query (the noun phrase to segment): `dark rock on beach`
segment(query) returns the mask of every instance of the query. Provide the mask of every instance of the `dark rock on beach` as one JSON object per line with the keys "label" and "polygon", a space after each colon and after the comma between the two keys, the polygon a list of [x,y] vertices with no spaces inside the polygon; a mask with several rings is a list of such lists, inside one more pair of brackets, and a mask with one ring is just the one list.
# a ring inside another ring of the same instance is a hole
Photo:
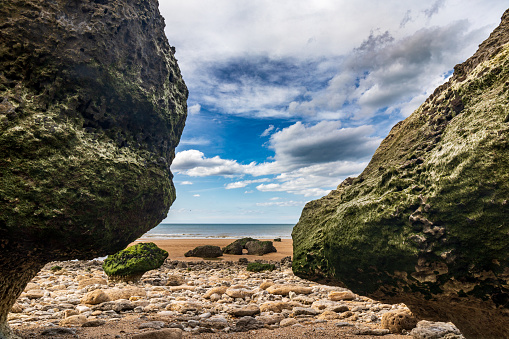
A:
{"label": "dark rock on beach", "polygon": [[246,247],[246,243],[252,241],[259,241],[256,239],[248,237],[247,237],[240,239],[236,240],[222,249],[223,253],[226,254],[241,255]]}
{"label": "dark rock on beach", "polygon": [[185,257],[192,257],[211,258],[215,258],[219,257],[223,255],[223,253],[220,247],[219,246],[205,245],[203,246],[199,246],[185,253]]}
{"label": "dark rock on beach", "polygon": [[3,0],[0,9],[0,161],[0,337],[10,337],[11,333],[6,323],[7,313],[27,283],[50,260],[87,259],[115,253],[163,220],[176,196],[170,168],[185,122],[188,91],[180,73],[174,53],[164,33],[164,21],[159,13],[157,0],[63,1]]}
{"label": "dark rock on beach", "polygon": [[346,287],[357,293],[390,303],[405,303],[417,318],[453,322],[467,338],[509,338],[509,164],[509,11],[505,12],[500,25],[467,61],[457,66],[451,79],[440,87],[409,117],[395,126],[377,150],[365,170],[356,178],[348,178],[327,196],[306,205],[292,235],[294,243],[293,269],[296,275],[318,282]]}
{"label": "dark rock on beach", "polygon": [[108,276],[109,280],[130,281],[138,281],[144,273],[150,270],[156,269],[160,267],[168,256],[168,252],[159,248],[153,243],[139,243],[107,257],[104,261],[102,266],[105,272]]}
{"label": "dark rock on beach", "polygon": [[260,256],[269,253],[277,252],[276,248],[273,246],[273,242],[271,241],[260,241],[256,240],[258,241],[250,241],[246,243],[245,247],[250,255],[258,255]]}

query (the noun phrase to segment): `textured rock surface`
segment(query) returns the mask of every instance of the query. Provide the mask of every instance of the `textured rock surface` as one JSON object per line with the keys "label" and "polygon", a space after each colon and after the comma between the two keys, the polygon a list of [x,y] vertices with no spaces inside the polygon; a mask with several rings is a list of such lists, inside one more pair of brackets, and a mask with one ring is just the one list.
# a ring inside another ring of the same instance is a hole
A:
{"label": "textured rock surface", "polygon": [[153,243],[139,243],[107,257],[104,261],[102,266],[109,279],[113,280],[130,281],[138,281],[144,273],[150,270],[156,269],[160,267],[168,256],[168,252],[159,248]]}
{"label": "textured rock surface", "polygon": [[243,253],[243,249],[245,249],[246,243],[252,241],[259,241],[259,240],[252,238],[248,237],[236,240],[222,249],[222,250],[224,254],[229,254],[240,255]]}
{"label": "textured rock surface", "polygon": [[466,62],[456,66],[453,77],[438,89],[409,117],[395,126],[379,147],[368,166],[359,177],[347,179],[326,197],[307,204],[298,223],[293,230],[294,252],[293,270],[299,276],[324,283],[345,286],[357,293],[393,303],[404,302],[418,318],[452,321],[467,338],[509,338],[509,190],[509,11],[502,17],[502,23]]}
{"label": "textured rock surface", "polygon": [[223,253],[220,247],[219,246],[205,245],[203,246],[199,246],[185,253],[185,257],[192,257],[211,258],[215,258],[219,257],[223,255]]}
{"label": "textured rock surface", "polygon": [[245,247],[248,251],[247,254],[254,255],[263,255],[269,253],[277,252],[276,248],[273,246],[273,242],[271,241],[250,241],[246,243]]}
{"label": "textured rock surface", "polygon": [[166,215],[175,195],[169,168],[185,122],[187,89],[181,77],[174,54],[164,34],[164,22],[158,11],[157,1],[118,0],[106,1],[73,1],[4,0],[0,9],[0,160],[0,333],[9,333],[5,323],[7,311],[26,284],[47,261],[58,259],[91,258],[116,252],[161,221]]}

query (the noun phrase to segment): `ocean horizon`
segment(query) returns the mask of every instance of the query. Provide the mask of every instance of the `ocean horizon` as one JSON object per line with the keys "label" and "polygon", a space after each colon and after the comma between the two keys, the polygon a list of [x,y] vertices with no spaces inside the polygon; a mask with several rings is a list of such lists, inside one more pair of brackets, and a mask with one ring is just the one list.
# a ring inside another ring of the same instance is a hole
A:
{"label": "ocean horizon", "polygon": [[294,224],[229,224],[225,223],[209,224],[173,223],[162,223],[141,236],[138,240],[182,239],[206,239],[210,238],[233,239],[248,237],[263,239],[272,239],[276,238],[287,239],[291,239],[291,234]]}

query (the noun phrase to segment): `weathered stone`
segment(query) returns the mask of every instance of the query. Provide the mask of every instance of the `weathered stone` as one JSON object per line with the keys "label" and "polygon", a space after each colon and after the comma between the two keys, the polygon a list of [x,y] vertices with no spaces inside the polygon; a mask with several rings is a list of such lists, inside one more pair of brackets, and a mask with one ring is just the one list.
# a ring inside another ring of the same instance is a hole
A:
{"label": "weathered stone", "polygon": [[266,302],[260,305],[260,311],[263,312],[269,312],[280,313],[284,310],[290,310],[294,307],[298,306],[298,304],[291,302],[283,302],[276,301],[274,302]]}
{"label": "weathered stone", "polygon": [[139,329],[148,329],[146,328],[155,329],[160,329],[164,327],[165,325],[166,324],[162,321],[149,321],[151,322],[146,322],[139,325],[138,328]]}
{"label": "weathered stone", "polygon": [[98,289],[88,293],[81,299],[81,303],[91,305],[96,305],[110,300],[109,296],[102,290]]}
{"label": "weathered stone", "polygon": [[281,295],[285,295],[285,296],[289,294],[289,292],[293,292],[297,294],[308,294],[312,293],[312,288],[303,286],[295,285],[288,284],[288,285],[279,284],[275,284],[275,285],[270,286],[265,290],[268,292],[272,294]]}
{"label": "weathered stone", "polygon": [[381,327],[387,329],[392,333],[398,334],[403,332],[403,330],[409,331],[416,327],[418,321],[409,311],[405,310],[393,310],[383,314],[381,321]]}
{"label": "weathered stone", "polygon": [[16,303],[12,306],[11,311],[11,313],[22,313],[23,311],[23,306],[18,303]]}
{"label": "weathered stone", "polygon": [[49,328],[42,331],[40,335],[49,336],[68,335],[76,335],[76,329],[72,328],[58,327],[52,327],[54,328]]}
{"label": "weathered stone", "polygon": [[500,25],[467,61],[455,67],[454,75],[436,90],[410,117],[395,125],[375,153],[365,170],[356,178],[348,178],[324,198],[307,203],[292,234],[294,250],[293,271],[298,276],[323,283],[344,286],[359,294],[390,303],[405,303],[417,318],[440,321],[452,321],[467,338],[509,338],[509,245],[509,184],[509,139],[507,85],[509,78],[509,11],[505,11]]}
{"label": "weathered stone", "polygon": [[170,304],[165,308],[168,310],[173,311],[181,313],[185,313],[189,311],[198,311],[202,309],[202,305],[196,302],[190,301],[175,301]]}
{"label": "weathered stone", "polygon": [[320,313],[320,312],[312,308],[304,307],[294,307],[293,309],[293,313],[295,316],[302,315],[310,315],[314,316]]}
{"label": "weathered stone", "polygon": [[265,290],[269,287],[273,285],[274,285],[274,283],[270,281],[264,281],[266,282],[262,282],[259,287],[261,288],[259,289]]}
{"label": "weathered stone", "polygon": [[332,291],[328,293],[328,298],[333,301],[349,300],[353,300],[357,297],[356,296],[353,292],[349,291]]}
{"label": "weathered stone", "polygon": [[44,290],[31,290],[27,292],[26,292],[25,296],[29,299],[38,299],[43,297],[45,292]]}
{"label": "weathered stone", "polygon": [[233,307],[229,309],[228,309],[227,313],[231,315],[236,317],[253,316],[259,314],[260,314],[260,308],[256,305],[246,305],[248,306],[240,307]]}
{"label": "weathered stone", "polygon": [[82,324],[81,326],[84,327],[98,327],[103,325],[107,322],[106,321],[99,319],[95,319],[93,320],[87,321]]}
{"label": "weathered stone", "polygon": [[53,260],[90,259],[110,254],[122,249],[164,219],[175,197],[170,166],[184,126],[188,92],[164,32],[164,20],[159,13],[157,1],[112,0],[108,1],[77,1],[3,0],[0,9],[1,34],[0,41],[0,202],[0,337],[12,337],[6,322],[8,312],[27,284],[46,263]]}
{"label": "weathered stone", "polygon": [[216,294],[220,295],[220,296],[224,294],[228,288],[227,286],[221,286],[217,287],[214,287],[207,291],[203,296],[203,298],[209,299],[212,295]]}
{"label": "weathered stone", "polygon": [[225,293],[226,294],[231,297],[234,298],[243,298],[250,297],[255,293],[254,291],[243,288],[228,288]]}
{"label": "weathered stone", "polygon": [[179,286],[184,284],[185,283],[185,279],[183,277],[175,275],[168,275],[168,280],[167,278],[166,286]]}
{"label": "weathered stone", "polygon": [[220,247],[219,246],[205,245],[203,246],[199,246],[185,253],[185,257],[192,257],[211,258],[215,258],[219,257],[223,255],[223,253]]}
{"label": "weathered stone", "polygon": [[138,281],[144,273],[150,270],[156,269],[160,267],[168,256],[168,252],[159,248],[153,243],[138,243],[107,257],[104,261],[102,266],[109,279],[113,281]]}
{"label": "weathered stone", "polygon": [[244,238],[236,240],[225,247],[221,249],[224,254],[229,254],[240,255],[242,254],[247,242],[252,241],[258,241],[257,239],[251,238],[247,237],[249,238]]}
{"label": "weathered stone", "polygon": [[299,323],[298,322],[296,319],[292,318],[286,318],[282,320],[281,319],[280,325],[281,327],[285,327],[292,326]]}
{"label": "weathered stone", "polygon": [[135,334],[130,338],[135,339],[181,339],[183,334],[182,330],[178,328],[170,328],[166,329],[155,331],[146,332],[138,334]]}
{"label": "weathered stone", "polygon": [[258,255],[260,256],[269,253],[277,252],[276,248],[273,246],[273,242],[271,241],[250,241],[246,243],[245,247],[247,250],[247,254],[252,255]]}
{"label": "weathered stone", "polygon": [[138,296],[146,296],[146,292],[143,288],[132,286],[126,286],[126,287],[119,289],[109,289],[105,291],[106,295],[108,296],[108,300],[106,301],[112,301],[122,299],[130,299],[131,297]]}
{"label": "weathered stone", "polygon": [[107,285],[107,281],[105,279],[101,278],[85,278],[87,279],[83,279],[79,280],[78,288],[81,289],[87,286],[99,284],[97,285]]}
{"label": "weathered stone", "polygon": [[[414,329],[410,333],[413,339],[438,339],[446,337],[448,335],[452,335],[456,336],[461,334],[459,330],[453,324],[449,323],[438,322],[424,321],[420,321]],[[482,335],[478,338],[488,338]],[[507,324],[503,324],[504,326]]]}
{"label": "weathered stone", "polygon": [[327,320],[327,321],[331,320],[340,319],[341,318],[339,314],[333,311],[327,310],[325,310],[316,318],[322,320]]}
{"label": "weathered stone", "polygon": [[257,319],[249,316],[245,316],[241,318],[240,318],[235,325],[235,331],[239,332],[243,332],[253,330],[259,329],[264,327],[264,323]]}
{"label": "weathered stone", "polygon": [[87,317],[83,315],[72,315],[74,316],[70,316],[61,320],[59,324],[61,326],[80,326],[86,322],[87,322]]}

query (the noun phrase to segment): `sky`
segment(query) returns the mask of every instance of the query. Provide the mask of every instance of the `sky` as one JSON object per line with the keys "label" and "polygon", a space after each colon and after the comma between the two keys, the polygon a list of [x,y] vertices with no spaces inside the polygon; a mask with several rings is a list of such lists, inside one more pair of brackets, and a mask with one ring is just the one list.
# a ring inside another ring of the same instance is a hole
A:
{"label": "sky", "polygon": [[325,196],[346,178],[360,174],[383,139],[394,124],[410,115],[434,90],[451,76],[454,65],[467,59],[498,24],[507,4],[506,0],[384,0],[214,0],[159,0],[161,14],[165,17],[167,39],[175,48],[179,66],[189,90],[188,115],[185,128],[171,168],[178,196],[163,223],[296,223],[306,202]]}

